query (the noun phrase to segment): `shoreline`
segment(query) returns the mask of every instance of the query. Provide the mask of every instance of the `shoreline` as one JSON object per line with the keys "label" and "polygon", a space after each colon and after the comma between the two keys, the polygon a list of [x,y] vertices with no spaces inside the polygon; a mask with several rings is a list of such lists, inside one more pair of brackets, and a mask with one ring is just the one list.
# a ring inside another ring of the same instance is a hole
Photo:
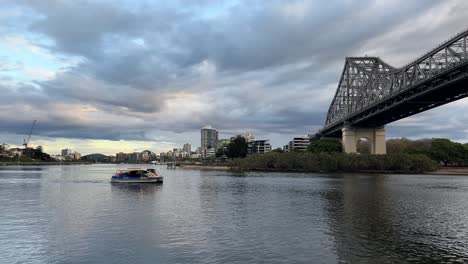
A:
{"label": "shoreline", "polygon": [[[200,165],[180,165],[179,168],[188,169],[211,170],[225,171],[242,172],[276,172],[299,173],[316,173],[320,174],[331,173],[355,173],[378,174],[409,174],[396,171],[387,171],[367,170],[348,172],[341,171],[335,172],[316,171],[298,170],[292,170],[270,169],[262,169],[240,170],[226,166],[222,166]],[[441,168],[435,171],[431,172],[419,173],[414,173],[420,175],[439,175],[468,176],[468,167],[462,167],[458,168],[454,167],[447,167],[445,168]]]}
{"label": "shoreline", "polygon": [[[328,173],[357,173],[380,174],[401,174],[401,172],[395,171],[376,171],[372,170],[370,171],[364,170],[360,171],[346,172],[341,171],[337,172],[314,171],[300,170],[292,170],[270,169],[260,169],[241,170],[227,166],[213,165],[187,165],[181,164],[176,167],[184,169],[193,169],[215,171],[222,171],[245,172],[276,172],[299,173],[317,173],[321,174]],[[0,162],[0,167],[5,166],[37,166],[60,165],[82,165],[103,164],[105,163],[81,162],[19,162],[21,163],[13,162]],[[468,167],[443,167],[433,172],[415,173],[421,175],[441,175],[464,176],[468,176]]]}
{"label": "shoreline", "polygon": [[235,172],[273,172],[296,173],[303,173],[326,174],[356,174],[360,173],[369,174],[413,174],[424,175],[428,173],[406,173],[399,171],[377,170],[367,170],[345,171],[323,171],[305,170],[283,169],[267,169],[263,168],[253,169],[249,169],[245,170],[232,168],[231,170]]}
{"label": "shoreline", "polygon": [[227,171],[231,169],[230,167],[226,166],[221,166],[203,165],[186,165],[182,164],[177,166],[180,168],[185,169],[191,169],[208,170],[223,171]]}
{"label": "shoreline", "polygon": [[468,167],[443,167],[433,172],[429,172],[426,174],[441,175],[452,175],[457,176],[455,175],[464,176],[468,176]]}

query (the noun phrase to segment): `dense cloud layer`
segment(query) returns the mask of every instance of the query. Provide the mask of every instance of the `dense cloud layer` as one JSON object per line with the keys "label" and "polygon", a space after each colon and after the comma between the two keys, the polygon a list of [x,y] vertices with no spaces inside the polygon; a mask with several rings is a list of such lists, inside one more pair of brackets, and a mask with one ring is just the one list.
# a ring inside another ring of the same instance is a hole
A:
{"label": "dense cloud layer", "polygon": [[[226,133],[253,132],[259,135],[284,134],[284,142],[273,142],[277,145],[287,142],[290,135],[312,133],[322,126],[340,76],[345,56],[361,55],[378,56],[396,66],[406,63],[467,26],[468,3],[462,0],[440,1],[326,1],[220,1],[179,1],[163,4],[127,1],[23,1],[2,3],[4,11],[0,13],[0,31],[10,43],[20,43],[37,57],[18,59],[13,55],[0,55],[0,119],[2,132],[22,134],[32,119],[39,119],[42,129],[37,132],[44,136],[91,139],[111,139],[158,140],[154,134],[194,132],[208,123]],[[457,103],[396,123],[388,128],[391,136],[447,136],[462,140],[468,139],[462,127],[466,117],[456,112],[465,108],[465,103]],[[38,58],[44,59],[45,70],[27,64]],[[442,122],[452,129],[433,129]],[[451,122],[445,120],[445,113],[451,113]],[[398,126],[405,129],[391,129]]]}

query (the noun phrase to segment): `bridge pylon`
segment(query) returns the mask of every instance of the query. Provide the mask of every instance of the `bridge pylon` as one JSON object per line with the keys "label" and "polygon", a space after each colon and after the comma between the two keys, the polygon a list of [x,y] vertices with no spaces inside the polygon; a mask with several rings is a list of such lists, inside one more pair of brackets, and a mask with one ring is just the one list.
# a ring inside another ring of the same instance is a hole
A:
{"label": "bridge pylon", "polygon": [[370,154],[386,154],[386,144],[385,129],[384,127],[370,128],[360,128],[352,127],[347,125],[342,128],[342,139],[343,151],[346,153],[357,153],[357,146],[358,142],[361,138],[365,138],[369,141],[370,145]]}

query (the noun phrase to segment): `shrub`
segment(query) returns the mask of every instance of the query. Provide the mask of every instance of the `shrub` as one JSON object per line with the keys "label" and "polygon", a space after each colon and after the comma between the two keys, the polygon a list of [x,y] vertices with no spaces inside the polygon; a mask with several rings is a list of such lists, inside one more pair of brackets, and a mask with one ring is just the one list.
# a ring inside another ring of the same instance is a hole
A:
{"label": "shrub", "polygon": [[229,163],[230,168],[241,170],[271,170],[290,171],[331,172],[356,172],[371,171],[409,173],[422,173],[437,170],[437,163],[424,155],[418,154],[412,154],[364,155],[354,154],[332,153],[291,152],[286,153],[269,152],[271,153],[251,155],[241,159],[236,159]]}

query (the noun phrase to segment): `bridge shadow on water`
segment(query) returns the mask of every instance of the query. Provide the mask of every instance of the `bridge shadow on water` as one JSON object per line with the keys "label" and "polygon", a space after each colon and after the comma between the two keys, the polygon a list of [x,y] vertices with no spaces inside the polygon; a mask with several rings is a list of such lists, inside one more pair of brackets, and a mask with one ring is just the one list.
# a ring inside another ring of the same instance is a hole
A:
{"label": "bridge shadow on water", "polygon": [[340,260],[351,263],[449,263],[455,261],[467,263],[468,259],[468,253],[466,243],[466,237],[457,237],[457,221],[451,226],[449,216],[446,220],[440,215],[433,217],[434,212],[429,211],[428,207],[422,206],[426,193],[419,198],[417,193],[413,193],[389,180],[389,176],[362,176],[350,175],[344,177],[343,181],[327,181],[328,188],[321,193],[324,203],[324,209],[331,234],[335,241],[336,252]]}

